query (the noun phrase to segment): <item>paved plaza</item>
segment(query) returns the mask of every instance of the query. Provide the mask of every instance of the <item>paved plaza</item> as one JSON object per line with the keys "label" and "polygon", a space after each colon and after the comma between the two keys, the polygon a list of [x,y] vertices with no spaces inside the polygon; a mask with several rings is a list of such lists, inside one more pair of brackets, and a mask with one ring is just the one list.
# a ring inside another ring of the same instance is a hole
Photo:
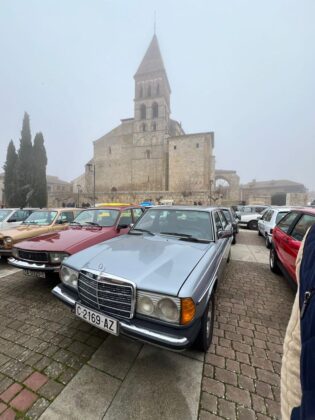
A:
{"label": "paved plaza", "polygon": [[232,258],[218,291],[216,305],[217,309],[213,343],[206,355],[193,350],[181,353],[170,352],[121,337],[113,337],[80,321],[49,292],[59,279],[42,280],[25,277],[22,273],[11,269],[4,263],[0,263],[0,419],[71,419],[76,420],[111,419],[222,419],[261,420],[273,418],[280,419],[279,380],[283,339],[294,297],[294,293],[283,277],[272,274],[268,266],[268,252],[257,232],[241,231],[238,237],[238,242],[232,249]]}

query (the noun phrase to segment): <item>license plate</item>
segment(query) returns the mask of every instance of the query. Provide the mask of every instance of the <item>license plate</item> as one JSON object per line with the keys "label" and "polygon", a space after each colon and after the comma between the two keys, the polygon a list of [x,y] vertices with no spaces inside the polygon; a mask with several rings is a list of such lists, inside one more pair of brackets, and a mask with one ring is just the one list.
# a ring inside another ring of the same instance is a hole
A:
{"label": "license plate", "polygon": [[114,319],[96,311],[90,309],[80,304],[76,304],[75,309],[75,315],[84,320],[94,326],[114,335],[119,335],[119,325],[118,321]]}
{"label": "license plate", "polygon": [[25,269],[23,271],[25,275],[39,278],[46,278],[46,273],[42,271],[36,271]]}

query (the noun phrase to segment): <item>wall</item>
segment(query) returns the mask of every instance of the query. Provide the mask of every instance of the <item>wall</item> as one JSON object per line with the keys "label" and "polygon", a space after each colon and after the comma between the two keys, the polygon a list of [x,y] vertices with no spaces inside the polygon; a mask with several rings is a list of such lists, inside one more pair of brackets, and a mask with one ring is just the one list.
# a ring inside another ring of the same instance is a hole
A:
{"label": "wall", "polygon": [[307,205],[308,199],[308,194],[306,193],[288,193],[286,197],[286,205],[289,206],[302,206]]}

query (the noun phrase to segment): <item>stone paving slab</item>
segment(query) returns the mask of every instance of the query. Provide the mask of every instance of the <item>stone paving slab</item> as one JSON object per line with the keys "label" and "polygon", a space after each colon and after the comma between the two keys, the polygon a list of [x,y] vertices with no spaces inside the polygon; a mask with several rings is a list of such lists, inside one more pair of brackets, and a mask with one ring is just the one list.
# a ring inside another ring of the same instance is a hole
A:
{"label": "stone paving slab", "polygon": [[104,420],[150,419],[154,420],[158,420],[162,419],[167,420],[179,419],[184,420],[196,419],[198,414],[200,391],[203,363],[193,359],[174,353],[145,345],[142,349],[134,365],[123,383],[109,409],[106,413]]}
{"label": "stone paving slab", "polygon": [[67,386],[64,390],[49,407],[40,418],[42,420],[73,420],[102,419],[120,385],[120,381],[90,366],[84,366],[80,371]]}

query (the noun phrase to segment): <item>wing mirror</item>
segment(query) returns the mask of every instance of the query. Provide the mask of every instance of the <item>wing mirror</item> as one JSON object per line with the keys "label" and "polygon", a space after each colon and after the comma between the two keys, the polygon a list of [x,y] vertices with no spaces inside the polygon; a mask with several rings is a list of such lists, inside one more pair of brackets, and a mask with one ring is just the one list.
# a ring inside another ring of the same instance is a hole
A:
{"label": "wing mirror", "polygon": [[217,233],[219,239],[228,238],[232,236],[233,234],[232,230],[222,230],[218,231],[218,235]]}

